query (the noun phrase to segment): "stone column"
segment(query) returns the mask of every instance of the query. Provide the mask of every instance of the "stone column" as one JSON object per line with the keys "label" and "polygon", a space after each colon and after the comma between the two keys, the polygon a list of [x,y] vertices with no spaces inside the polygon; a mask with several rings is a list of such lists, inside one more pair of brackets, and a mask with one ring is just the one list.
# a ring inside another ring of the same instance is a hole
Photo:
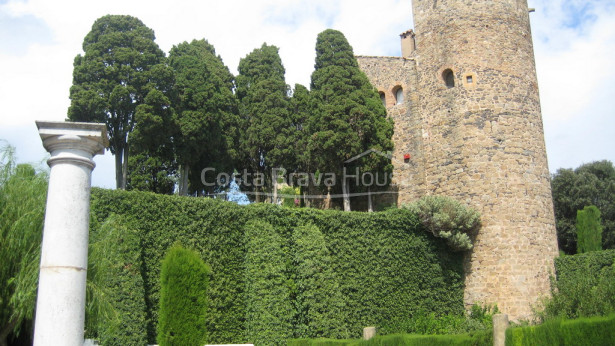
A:
{"label": "stone column", "polygon": [[84,329],[89,220],[91,173],[95,165],[92,159],[95,154],[104,154],[104,149],[108,144],[105,124],[36,121],[44,148],[52,155],[47,162],[50,167],[49,183],[42,243],[39,281],[35,321],[34,346],[53,345],[82,346],[84,342]]}
{"label": "stone column", "polygon": [[506,342],[505,343],[506,331],[509,325],[508,315],[504,314],[495,314],[492,316],[493,328],[493,346],[505,346]]}

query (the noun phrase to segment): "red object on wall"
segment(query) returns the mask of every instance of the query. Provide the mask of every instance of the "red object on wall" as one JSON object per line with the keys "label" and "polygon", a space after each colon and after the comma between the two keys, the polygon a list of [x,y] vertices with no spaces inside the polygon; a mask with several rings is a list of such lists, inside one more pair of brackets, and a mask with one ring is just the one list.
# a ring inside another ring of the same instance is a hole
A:
{"label": "red object on wall", "polygon": [[407,153],[405,154],[404,155],[404,160],[406,161],[410,159],[411,157],[411,155]]}

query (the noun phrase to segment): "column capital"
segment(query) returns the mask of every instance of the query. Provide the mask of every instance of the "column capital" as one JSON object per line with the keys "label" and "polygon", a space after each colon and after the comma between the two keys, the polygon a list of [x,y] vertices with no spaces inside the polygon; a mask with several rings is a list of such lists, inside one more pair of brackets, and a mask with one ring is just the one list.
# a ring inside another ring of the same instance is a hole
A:
{"label": "column capital", "polygon": [[40,136],[42,140],[44,148],[52,155],[48,162],[49,166],[59,162],[69,162],[94,168],[93,156],[99,154],[104,154],[104,150],[108,145],[107,133],[105,124],[98,123],[70,122],[36,121]]}

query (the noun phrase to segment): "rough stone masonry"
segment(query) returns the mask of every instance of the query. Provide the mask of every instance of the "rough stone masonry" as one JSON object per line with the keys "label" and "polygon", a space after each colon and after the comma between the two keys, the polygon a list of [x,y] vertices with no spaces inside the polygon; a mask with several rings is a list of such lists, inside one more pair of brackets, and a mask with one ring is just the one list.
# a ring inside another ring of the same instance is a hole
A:
{"label": "rough stone masonry", "polygon": [[358,56],[359,65],[378,89],[389,115],[395,120],[394,187],[398,192],[397,204],[407,203],[425,195],[448,195],[481,211],[483,227],[475,237],[473,251],[465,257],[465,304],[495,304],[514,320],[530,318],[533,305],[550,292],[549,275],[553,273],[553,263],[558,251],[552,200],[529,19],[527,0],[413,0],[414,28],[402,34],[402,57],[380,57]]}

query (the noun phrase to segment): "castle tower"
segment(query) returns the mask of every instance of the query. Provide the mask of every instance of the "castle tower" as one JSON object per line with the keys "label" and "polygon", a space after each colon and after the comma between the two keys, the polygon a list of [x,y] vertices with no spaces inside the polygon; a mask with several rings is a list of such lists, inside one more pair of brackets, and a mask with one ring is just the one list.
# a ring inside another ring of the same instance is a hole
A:
{"label": "castle tower", "polygon": [[424,193],[451,196],[476,208],[481,212],[483,226],[475,240],[473,251],[467,255],[465,266],[466,282],[465,303],[498,304],[499,309],[516,319],[530,317],[532,304],[549,293],[549,275],[553,273],[553,261],[558,252],[551,193],[530,28],[527,0],[413,0],[415,49],[412,53],[416,68],[416,103],[412,117],[419,117],[422,124],[422,155],[424,171]]}

